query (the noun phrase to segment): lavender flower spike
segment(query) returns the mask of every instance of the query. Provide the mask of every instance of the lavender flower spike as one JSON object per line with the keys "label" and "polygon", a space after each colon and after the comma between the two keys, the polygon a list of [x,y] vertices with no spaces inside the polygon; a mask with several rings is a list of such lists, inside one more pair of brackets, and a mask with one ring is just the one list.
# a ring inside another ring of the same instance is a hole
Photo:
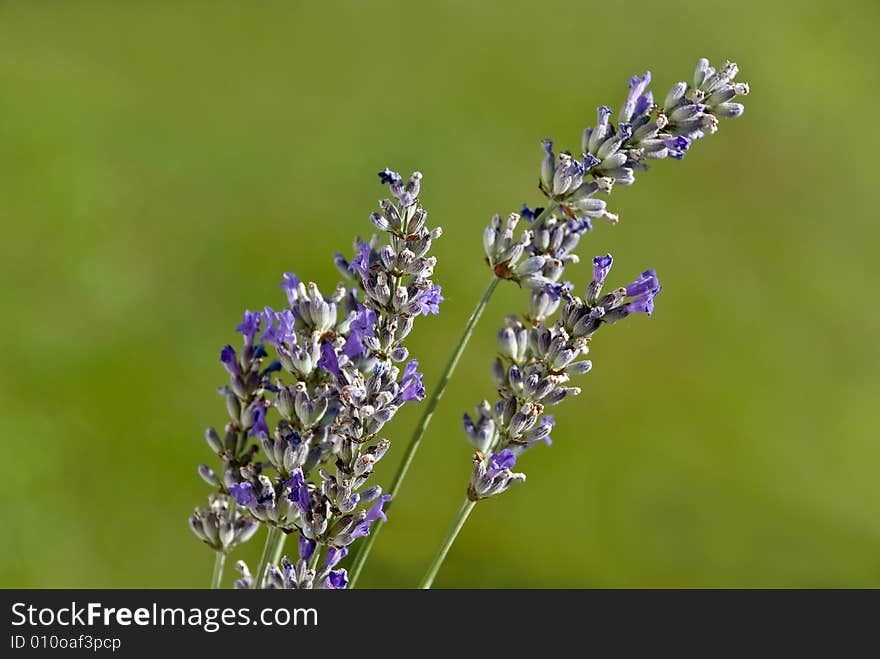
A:
{"label": "lavender flower spike", "polygon": [[555,323],[547,319],[530,327],[514,316],[508,318],[506,327],[499,332],[502,355],[493,362],[492,374],[500,396],[494,406],[485,400],[478,405],[476,418],[464,415],[465,433],[477,448],[468,496],[472,502],[495,495],[507,490],[509,474],[502,471],[513,467],[516,456],[542,441],[548,443],[555,419],[545,413],[546,409],[580,393],[580,388],[568,386],[572,378],[590,372],[592,361],[581,359],[589,352],[589,340],[603,324],[616,322],[633,313],[653,311],[653,301],[660,289],[655,270],[647,270],[627,286],[601,296],[601,288],[611,270],[613,258],[608,254],[593,259],[593,277],[584,299],[569,294]]}
{"label": "lavender flower spike", "polygon": [[[230,379],[222,389],[229,418],[223,439],[213,428],[205,434],[210,448],[224,463],[220,473],[203,464],[198,471],[229,509],[229,524],[214,521],[217,514],[198,511],[189,523],[198,537],[220,552],[249,538],[260,523],[269,527],[266,558],[253,575],[242,563],[237,587],[344,589],[350,581],[346,570],[337,567],[351,544],[370,533],[371,525],[387,520],[383,507],[392,498],[370,482],[373,470],[391,444],[379,434],[402,406],[425,398],[423,379],[404,344],[418,315],[437,314],[443,298],[432,277],[437,260],[429,254],[432,242],[443,232],[426,227],[426,213],[418,202],[422,175],[415,173],[407,181],[389,169],[379,175],[397,201],[384,200],[370,221],[387,235],[356,241],[356,253],[350,264],[338,256],[334,259],[346,280],[326,295],[315,283],[302,281],[288,272],[281,283],[288,306],[277,311],[267,306],[262,313],[247,312],[237,329],[245,339],[240,354],[230,345],[221,350],[221,361]],[[267,558],[280,552],[280,544],[288,533],[298,535],[299,559],[271,563]]]}

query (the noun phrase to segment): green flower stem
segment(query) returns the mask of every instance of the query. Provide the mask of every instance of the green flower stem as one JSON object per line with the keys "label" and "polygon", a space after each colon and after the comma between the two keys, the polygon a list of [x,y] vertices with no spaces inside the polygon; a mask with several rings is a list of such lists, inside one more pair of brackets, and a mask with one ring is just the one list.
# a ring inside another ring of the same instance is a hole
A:
{"label": "green flower stem", "polygon": [[[491,281],[472,312],[459,340],[451,354],[445,368],[426,405],[388,491],[392,498],[386,508],[390,508],[395,499],[428,427],[463,352],[500,279],[493,276]],[[380,519],[375,522],[370,535],[366,537],[351,566],[349,587],[353,587],[357,581],[384,522]]]}
{"label": "green flower stem", "polygon": [[274,526],[269,526],[265,545],[256,571],[253,575],[253,588],[257,589],[261,588],[265,580],[265,576],[268,565],[277,554],[280,556],[284,541],[285,535],[281,530]]}
{"label": "green flower stem", "polygon": [[420,589],[430,589],[449,551],[452,546],[474,507],[476,502],[466,497],[448,530],[446,535],[433,560],[419,586]]}
{"label": "green flower stem", "polygon": [[309,561],[308,566],[311,569],[317,571],[321,553],[322,545],[316,545],[313,553]]}
{"label": "green flower stem", "polygon": [[215,559],[213,571],[210,588],[213,589],[220,589],[221,587],[222,577],[226,559],[226,554],[219,551],[215,551]]}
{"label": "green flower stem", "polygon": [[282,532],[280,538],[277,542],[273,552],[271,562],[277,565],[280,563],[281,558],[284,548],[287,536],[288,535]]}

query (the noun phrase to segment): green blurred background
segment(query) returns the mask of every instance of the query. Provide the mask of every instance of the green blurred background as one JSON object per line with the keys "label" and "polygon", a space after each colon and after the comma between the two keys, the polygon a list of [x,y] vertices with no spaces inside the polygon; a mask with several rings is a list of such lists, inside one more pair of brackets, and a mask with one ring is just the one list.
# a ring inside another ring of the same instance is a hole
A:
{"label": "green blurred background", "polygon": [[[330,258],[371,228],[366,218],[383,192],[374,173],[383,167],[424,171],[423,202],[446,235],[436,243],[437,277],[446,297],[441,316],[420,322],[410,345],[432,384],[486,279],[479,235],[490,214],[537,202],[538,140],[548,135],[575,149],[598,104],[620,105],[629,75],[651,68],[660,97],[678,79],[689,79],[698,56],[735,59],[752,87],[745,114],[693,149],[683,162],[663,162],[611,197],[621,225],[601,225],[581,243],[583,256],[613,251],[617,283],[652,265],[665,284],[654,319],[638,318],[598,335],[581,399],[559,407],[554,446],[533,451],[521,462],[530,482],[478,507],[436,583],[443,587],[698,586],[880,586],[880,444],[877,278],[877,129],[876,3],[690,2],[481,2],[442,3],[0,2],[0,208],[3,233],[0,405],[6,466],[0,479],[0,585],[36,587],[203,587],[210,577],[211,555],[187,529],[186,517],[208,494],[194,467],[210,458],[202,428],[224,421],[218,350],[231,339],[242,309],[282,303],[278,276],[287,269],[330,288],[339,279]],[[525,306],[524,293],[504,285],[494,299],[444,401],[364,575],[364,587],[414,587],[460,501],[471,466],[459,415],[494,390],[487,371],[502,317]],[[386,484],[418,414],[412,405],[386,428],[396,445],[377,473]],[[587,259],[567,275],[581,286],[589,279]],[[253,562],[263,542],[260,536],[239,553]]]}

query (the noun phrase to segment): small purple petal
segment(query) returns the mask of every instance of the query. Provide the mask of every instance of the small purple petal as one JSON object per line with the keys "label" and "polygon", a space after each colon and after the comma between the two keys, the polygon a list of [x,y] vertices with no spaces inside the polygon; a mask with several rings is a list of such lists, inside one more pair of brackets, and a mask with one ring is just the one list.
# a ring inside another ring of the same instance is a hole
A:
{"label": "small purple petal", "polygon": [[583,159],[581,163],[584,170],[588,170],[593,168],[601,162],[599,158],[590,153],[583,153]]}
{"label": "small purple petal", "polygon": [[428,289],[419,292],[414,301],[416,307],[418,312],[426,316],[430,313],[435,315],[439,313],[439,304],[443,302],[444,298],[441,294],[441,286],[435,285]]}
{"label": "small purple petal", "polygon": [[305,516],[309,511],[309,498],[308,487],[304,479],[303,473],[301,468],[297,467],[292,473],[291,478],[284,484],[291,489],[288,498],[299,510]]}
{"label": "small purple petal", "polygon": [[364,522],[368,524],[368,525],[377,520],[387,521],[387,517],[383,511],[384,504],[391,500],[391,495],[387,494],[382,494],[367,512]]}
{"label": "small purple petal", "polygon": [[626,305],[626,310],[630,313],[645,313],[649,316],[653,315],[654,307],[654,299],[658,293],[663,289],[659,285],[657,288],[642,294]]}
{"label": "small purple petal", "polygon": [[626,286],[626,295],[629,297],[635,297],[658,288],[659,282],[656,276],[656,271],[652,269],[642,273],[640,277]]}
{"label": "small purple petal", "polygon": [[329,589],[345,589],[348,583],[348,578],[347,571],[344,569],[332,571],[328,574],[326,587]]}
{"label": "small purple petal", "polygon": [[524,203],[521,208],[520,215],[521,217],[530,223],[534,222],[535,220],[540,214],[544,209],[542,208],[537,208],[533,209]]}
{"label": "small purple petal", "polygon": [[299,278],[295,274],[287,272],[283,274],[283,278],[280,284],[280,288],[285,291],[289,303],[292,307],[298,298],[298,289],[300,282]]}
{"label": "small purple petal", "polygon": [[227,345],[222,350],[220,356],[220,361],[228,372],[233,376],[239,374],[239,366],[236,352],[231,345]]}
{"label": "small purple petal", "polygon": [[316,547],[316,542],[301,535],[299,535],[298,547],[300,558],[305,561],[308,561],[311,557]]}
{"label": "small purple petal", "polygon": [[400,382],[400,390],[398,395],[401,400],[406,402],[419,401],[423,400],[425,396],[425,388],[423,384],[423,375],[417,372],[418,364],[417,360],[410,360],[405,367],[403,376]]}
{"label": "small purple petal", "polygon": [[327,550],[324,561],[324,568],[333,568],[349,553],[348,547],[338,548],[330,545]]}
{"label": "small purple petal", "polygon": [[347,356],[351,359],[366,354],[366,349],[363,343],[363,338],[375,336],[376,313],[360,304],[356,318],[352,321],[347,339],[342,351]]}
{"label": "small purple petal", "polygon": [[493,454],[490,458],[491,469],[500,471],[506,469],[510,469],[514,467],[516,463],[516,457],[514,453],[508,449],[506,449],[497,454]]}
{"label": "small purple petal", "polygon": [[321,348],[321,357],[317,365],[329,373],[338,378],[340,375],[340,370],[337,356],[332,344],[328,341],[324,341]]}
{"label": "small purple petal", "polygon": [[249,345],[253,344],[255,336],[259,330],[260,326],[261,316],[260,312],[253,312],[245,310],[242,322],[236,327],[236,331],[243,335],[247,344]]}
{"label": "small purple petal", "polygon": [[687,151],[693,141],[684,135],[680,136],[670,137],[663,140],[664,145],[670,149],[681,151]]}
{"label": "small purple petal", "polygon": [[653,106],[654,102],[652,91],[648,91],[641,96],[640,96],[636,102],[633,114],[633,118],[638,117],[644,114]]}
{"label": "small purple petal", "polygon": [[252,485],[247,482],[230,484],[228,487],[229,494],[241,505],[248,508],[252,508],[256,506],[257,502]]}
{"label": "small purple petal", "polygon": [[596,256],[593,260],[593,282],[599,284],[603,284],[612,267],[613,259],[611,254],[607,254],[604,256]]}
{"label": "small purple petal", "polygon": [[357,253],[348,267],[350,271],[358,273],[364,281],[369,279],[369,272],[371,249],[370,242],[360,241],[357,248]]}
{"label": "small purple petal", "polygon": [[379,172],[378,174],[381,184],[389,184],[398,183],[402,182],[402,178],[400,174],[386,167],[386,168]]}
{"label": "small purple petal", "polygon": [[266,422],[266,413],[262,401],[257,400],[252,404],[252,408],[254,416],[254,423],[250,430],[250,436],[260,438],[267,438],[269,435],[269,429]]}

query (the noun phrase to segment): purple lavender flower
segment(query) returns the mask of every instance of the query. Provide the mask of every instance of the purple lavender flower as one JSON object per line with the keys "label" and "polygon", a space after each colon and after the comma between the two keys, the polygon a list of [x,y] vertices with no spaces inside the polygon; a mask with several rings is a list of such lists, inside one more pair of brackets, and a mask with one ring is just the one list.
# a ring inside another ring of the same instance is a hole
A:
{"label": "purple lavender flower", "polygon": [[296,344],[296,340],[294,330],[295,318],[292,312],[288,308],[280,312],[276,312],[267,306],[264,311],[263,315],[264,323],[264,330],[259,341],[263,341],[277,348],[285,343]]}
{"label": "purple lavender flower", "polygon": [[684,158],[686,152],[690,147],[692,141],[689,137],[682,135],[664,139],[663,144],[668,148],[668,157],[680,160]]}
{"label": "purple lavender flower", "polygon": [[301,535],[300,534],[298,542],[298,549],[300,558],[305,561],[309,561],[316,547],[316,542]]}
{"label": "purple lavender flower", "polygon": [[650,110],[654,103],[653,92],[649,91],[640,96],[635,105],[633,115],[633,119],[640,117]]}
{"label": "purple lavender flower", "polygon": [[593,282],[602,285],[611,269],[613,261],[612,254],[607,254],[604,256],[596,256],[593,260]]}
{"label": "purple lavender flower", "polygon": [[591,153],[585,152],[582,157],[581,166],[585,171],[591,169],[597,165],[602,161]]}
{"label": "purple lavender flower", "polygon": [[229,494],[242,506],[248,508],[252,508],[257,505],[257,501],[252,484],[248,482],[232,483],[228,487]]}
{"label": "purple lavender flower", "polygon": [[430,313],[435,315],[439,314],[439,304],[443,302],[444,298],[441,294],[441,286],[435,285],[427,289],[420,291],[414,301],[414,305],[419,313],[426,316]]}
{"label": "purple lavender flower", "polygon": [[348,578],[347,571],[344,569],[338,570],[330,571],[328,575],[325,587],[329,589],[345,589],[348,583]]}
{"label": "purple lavender flower", "polygon": [[379,178],[382,185],[387,184],[400,183],[402,182],[402,178],[399,173],[393,171],[386,167],[386,168],[378,173]]}
{"label": "purple lavender flower", "polygon": [[324,562],[324,567],[332,569],[349,553],[348,547],[344,547],[338,548],[334,546],[329,546],[325,555]]}
{"label": "purple lavender flower", "polygon": [[371,247],[368,241],[360,241],[358,245],[356,254],[349,266],[350,271],[358,273],[364,281],[369,279],[369,272],[371,252]]}
{"label": "purple lavender flower", "polygon": [[386,523],[387,518],[383,510],[384,504],[391,500],[391,495],[385,494],[380,496],[374,504],[367,511],[363,520],[358,523],[356,527],[352,530],[351,535],[352,540],[361,537],[367,537],[370,533],[370,529],[373,523],[380,519]]}
{"label": "purple lavender flower", "polygon": [[337,378],[340,377],[340,369],[337,356],[334,347],[330,341],[323,341],[321,348],[321,357],[317,365],[332,375]]}
{"label": "purple lavender flower", "polygon": [[253,415],[254,421],[249,433],[251,437],[264,438],[268,438],[269,434],[269,429],[266,422],[266,415],[265,408],[259,399],[252,404],[251,409]]}
{"label": "purple lavender flower", "polygon": [[418,364],[418,360],[410,360],[405,367],[403,376],[400,382],[400,390],[398,394],[399,400],[407,402],[415,401],[418,402],[424,399],[425,395],[425,388],[423,384],[423,374],[417,372]]}
{"label": "purple lavender flower", "polygon": [[655,288],[641,294],[632,301],[626,305],[626,310],[630,313],[645,313],[649,316],[653,315],[654,307],[654,300],[656,296],[663,289],[659,285]]}
{"label": "purple lavender flower", "polygon": [[302,468],[298,467],[292,472],[291,477],[286,481],[285,485],[290,488],[288,498],[298,509],[303,515],[307,515],[309,511],[309,496],[308,487],[305,481]]}
{"label": "purple lavender flower", "polygon": [[259,312],[253,312],[245,310],[242,322],[236,327],[236,331],[242,334],[247,345],[252,345],[255,337],[258,332],[260,327],[261,315]]}
{"label": "purple lavender flower", "polygon": [[650,269],[645,271],[635,280],[626,286],[626,293],[627,297],[635,297],[656,289],[660,286],[654,269]]}
{"label": "purple lavender flower", "polygon": [[542,289],[549,297],[554,302],[558,302],[560,299],[568,297],[573,289],[573,285],[568,280],[563,282],[551,282],[546,284]]}
{"label": "purple lavender flower", "polygon": [[222,350],[220,356],[220,360],[223,365],[230,375],[234,376],[239,374],[239,366],[236,352],[231,345],[226,345]]}
{"label": "purple lavender flower", "polygon": [[382,494],[376,501],[367,512],[367,514],[364,521],[370,524],[380,518],[383,522],[388,520],[383,510],[383,506],[392,499],[391,494]]}
{"label": "purple lavender flower", "polygon": [[533,209],[523,202],[520,214],[520,216],[528,222],[531,223],[535,221],[538,216],[542,213],[544,209],[540,207]]}
{"label": "purple lavender flower", "polygon": [[290,305],[293,306],[298,299],[298,289],[300,282],[299,278],[293,273],[285,272],[282,281],[279,285],[285,292],[287,298]]}
{"label": "purple lavender flower", "polygon": [[651,80],[651,74],[648,70],[643,77],[635,76],[629,80],[630,91],[624,104],[622,107],[618,116],[618,121],[622,123],[628,122],[635,116],[639,115],[635,113],[635,109],[640,99],[645,93],[647,86]]}
{"label": "purple lavender flower", "polygon": [[490,456],[490,465],[488,473],[493,477],[505,470],[513,468],[516,463],[516,457],[514,453],[507,448],[499,453]]}
{"label": "purple lavender flower", "polygon": [[365,355],[366,349],[363,343],[364,338],[375,336],[375,326],[377,318],[376,312],[362,305],[358,305],[357,315],[350,325],[349,333],[342,351],[347,356],[351,359],[356,357]]}
{"label": "purple lavender flower", "polygon": [[476,501],[494,496],[506,490],[513,482],[521,482],[525,480],[525,474],[511,472],[510,470],[516,463],[516,455],[509,449],[505,449],[493,454],[487,460],[481,456],[475,457],[475,467],[471,477],[468,493],[469,500]]}
{"label": "purple lavender flower", "polygon": [[[579,217],[570,220],[566,223],[566,227],[568,230],[570,235],[580,235],[587,232],[592,231],[593,228],[592,223],[589,217]],[[561,252],[561,255],[565,255],[565,252]]]}

